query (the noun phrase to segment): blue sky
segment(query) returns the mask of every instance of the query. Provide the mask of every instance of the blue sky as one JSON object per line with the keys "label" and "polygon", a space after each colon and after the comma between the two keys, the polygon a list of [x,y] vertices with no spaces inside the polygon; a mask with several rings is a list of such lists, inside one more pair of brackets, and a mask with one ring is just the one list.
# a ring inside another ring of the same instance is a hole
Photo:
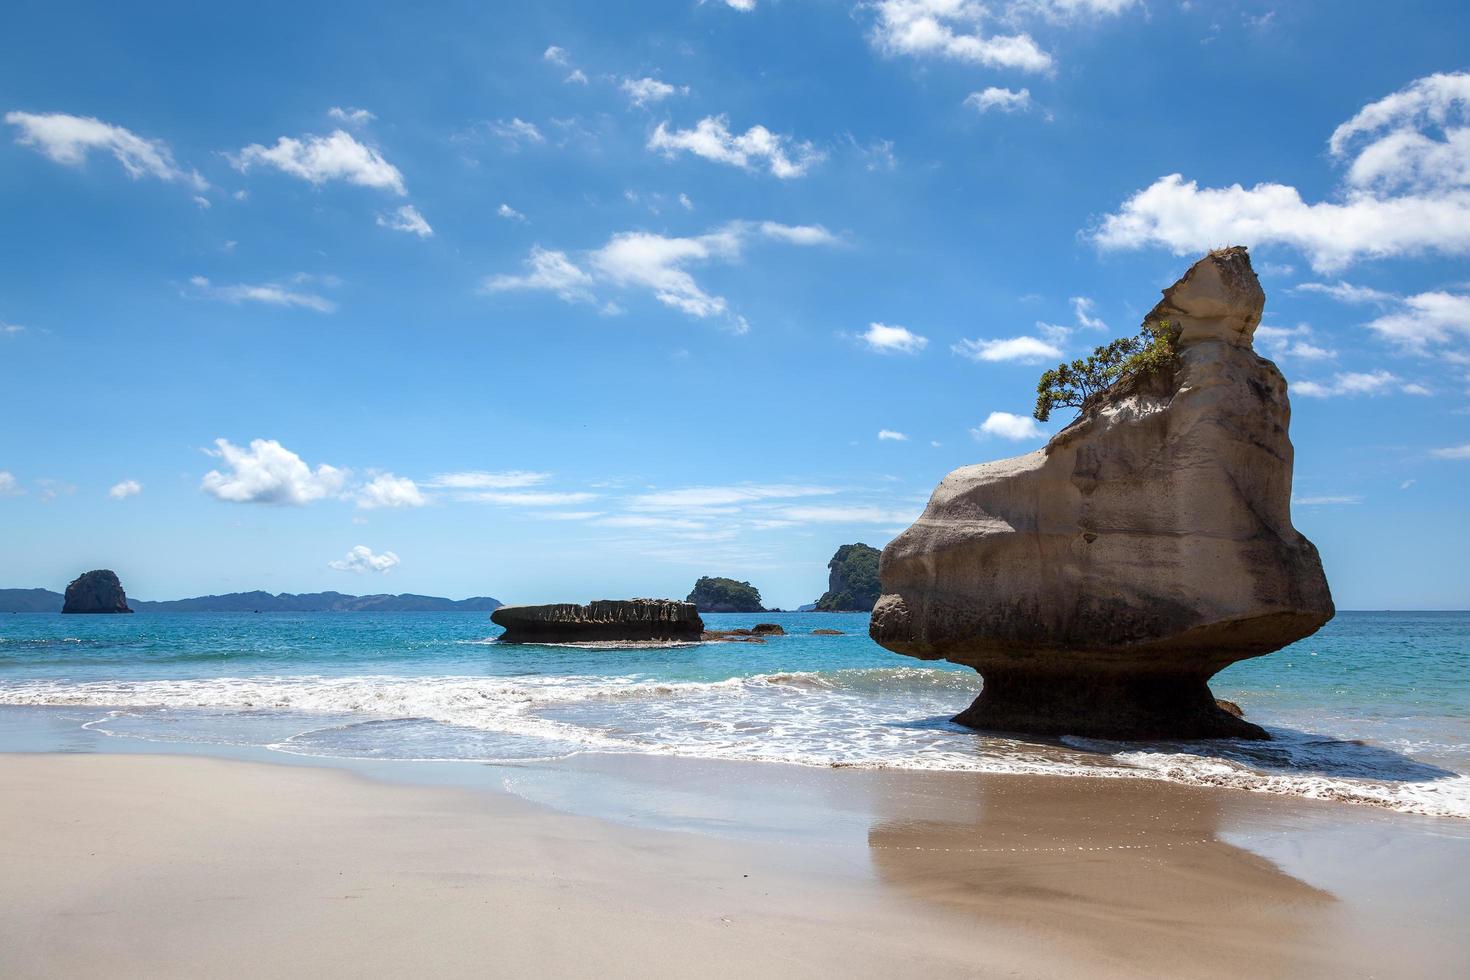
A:
{"label": "blue sky", "polygon": [[1470,473],[1470,7],[1451,3],[1145,2],[1141,0],[896,0],[875,3],[676,0],[635,4],[250,6],[11,3],[0,17],[0,585],[60,587],[82,568],[112,566],[141,599],[246,589],[487,594],[518,602],[683,594],[702,573],[751,579],[773,605],[811,602],[825,587],[825,561],[844,542],[886,543],[953,467],[1032,450],[1065,421],[1028,422],[1037,374],[1051,363],[1133,330],[1158,293],[1211,245],[1249,244],[1269,297],[1259,347],[1292,381],[1297,525],[1318,544],[1342,608],[1470,607],[1465,496]]}

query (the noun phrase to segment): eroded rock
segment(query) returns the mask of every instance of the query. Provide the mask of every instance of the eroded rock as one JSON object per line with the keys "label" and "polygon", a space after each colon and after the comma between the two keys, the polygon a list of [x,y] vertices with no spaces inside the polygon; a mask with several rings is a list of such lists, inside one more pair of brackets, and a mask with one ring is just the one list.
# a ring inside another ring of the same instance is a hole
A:
{"label": "eroded rock", "polygon": [[128,607],[125,593],[117,575],[112,570],[100,569],[84,572],[69,584],[65,592],[62,612],[70,614],[125,614],[134,611]]}
{"label": "eroded rock", "polygon": [[563,643],[629,641],[698,641],[703,633],[703,623],[693,603],[666,599],[641,599],[599,600],[583,605],[568,603],[541,605],[502,606],[491,613],[491,620],[506,629],[499,642],[512,643]]}
{"label": "eroded rock", "polygon": [[1267,737],[1262,729],[1217,707],[1206,680],[1231,662],[1266,654],[1315,632],[1335,611],[1316,549],[1291,523],[1292,452],[1286,382],[1275,366],[1250,347],[1265,299],[1243,247],[1211,252],[1170,289],[1145,321],[1167,320],[1180,329],[1175,369],[1117,383],[1095,407],[1030,455],[959,468],[941,482],[920,519],[885,548],[881,563],[882,594],[873,611],[869,632],[881,645],[905,655],[969,664],[984,676],[983,693],[957,720],[974,728],[1128,738]]}

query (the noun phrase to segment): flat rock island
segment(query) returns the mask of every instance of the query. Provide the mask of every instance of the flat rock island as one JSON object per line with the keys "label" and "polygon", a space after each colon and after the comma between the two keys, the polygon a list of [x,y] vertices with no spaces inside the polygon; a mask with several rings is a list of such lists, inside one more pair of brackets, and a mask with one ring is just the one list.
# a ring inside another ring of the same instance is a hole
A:
{"label": "flat rock island", "polygon": [[700,641],[705,627],[694,604],[686,601],[638,598],[626,600],[597,600],[584,605],[571,603],[502,606],[491,613],[491,620],[506,629],[499,641],[505,643],[569,643],[661,641]]}
{"label": "flat rock island", "polygon": [[944,477],[918,521],[886,546],[880,568],[882,592],[869,621],[871,637],[889,650],[923,659],[944,659],[974,667],[985,679],[980,697],[955,720],[975,728],[1053,735],[1073,734],[1109,738],[1267,738],[1265,731],[1217,706],[1206,681],[1234,661],[1264,655],[1313,633],[1335,614],[1316,548],[1291,525],[1292,460],[1287,385],[1278,368],[1251,348],[1266,299],[1244,247],[1213,251],[1170,288],[1144,321],[1171,330],[1174,357],[1161,369],[1121,377],[1083,405],[1080,416],[1035,453],[961,468]]}

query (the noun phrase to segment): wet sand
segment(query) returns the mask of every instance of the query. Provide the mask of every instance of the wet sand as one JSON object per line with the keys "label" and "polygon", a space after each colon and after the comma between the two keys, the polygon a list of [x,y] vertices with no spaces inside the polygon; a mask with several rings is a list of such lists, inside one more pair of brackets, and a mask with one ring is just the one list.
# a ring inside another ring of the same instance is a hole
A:
{"label": "wet sand", "polygon": [[539,768],[430,767],[445,786],[394,785],[425,767],[367,767],[378,780],[351,771],[172,755],[35,754],[0,755],[0,976],[81,975],[211,977],[321,975],[1037,977],[1465,976],[1470,963],[1463,913],[1469,899],[1470,829],[1464,821],[1411,817],[1362,808],[1133,781],[849,771],[620,757],[585,757]]}

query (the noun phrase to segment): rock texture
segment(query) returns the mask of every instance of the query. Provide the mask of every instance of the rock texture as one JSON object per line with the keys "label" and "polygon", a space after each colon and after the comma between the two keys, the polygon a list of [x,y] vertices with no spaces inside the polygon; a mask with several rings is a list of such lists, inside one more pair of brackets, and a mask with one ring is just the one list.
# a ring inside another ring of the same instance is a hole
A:
{"label": "rock texture", "polygon": [[829,589],[812,607],[817,611],[829,612],[846,611],[871,611],[880,593],[879,572],[880,552],[863,542],[840,546],[829,563]]}
{"label": "rock texture", "polygon": [[61,612],[71,614],[107,614],[130,613],[125,594],[118,577],[113,571],[104,569],[84,572],[70,583],[65,592]]}
{"label": "rock texture", "polygon": [[724,577],[704,576],[698,579],[686,601],[694,603],[700,612],[722,613],[737,612],[764,612],[760,591],[747,582]]}
{"label": "rock texture", "polygon": [[1212,252],[1169,289],[1145,322],[1167,320],[1180,329],[1176,367],[1151,376],[1122,380],[1041,450],[1008,460],[963,467],[943,479],[919,521],[886,546],[881,559],[882,596],[873,611],[869,632],[880,644],[899,653],[971,665],[985,677],[982,694],[957,720],[974,728],[1124,738],[1266,737],[1265,731],[1217,706],[1206,682],[1231,662],[1266,654],[1313,633],[1334,615],[1334,607],[1315,547],[1291,525],[1292,451],[1286,383],[1275,365],[1250,347],[1265,298],[1243,247]]}
{"label": "rock texture", "polygon": [[583,605],[567,603],[533,606],[501,606],[491,614],[492,621],[506,628],[499,641],[509,643],[567,643],[621,641],[698,641],[703,633],[703,623],[693,603],[665,599],[633,599],[629,600],[599,600]]}

